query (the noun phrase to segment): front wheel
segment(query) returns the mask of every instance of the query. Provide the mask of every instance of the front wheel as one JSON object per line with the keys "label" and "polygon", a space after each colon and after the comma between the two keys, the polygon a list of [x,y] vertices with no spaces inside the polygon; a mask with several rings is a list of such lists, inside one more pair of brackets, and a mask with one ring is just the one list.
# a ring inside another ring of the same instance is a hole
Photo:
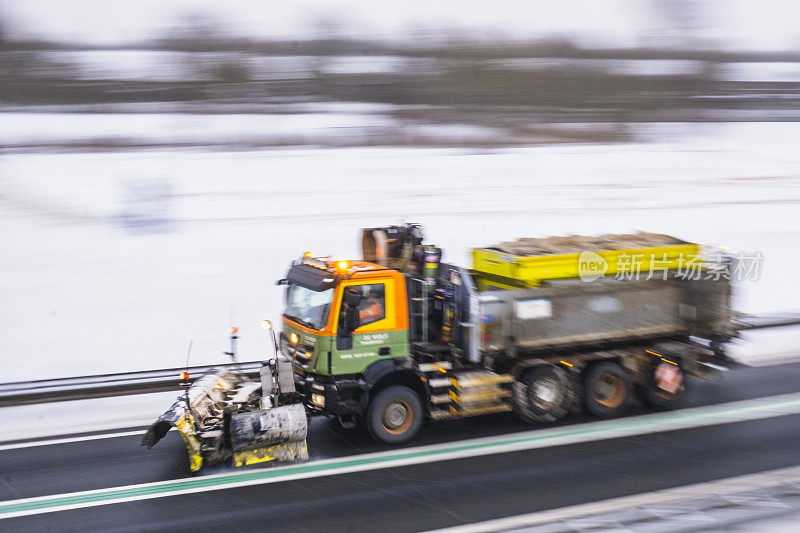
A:
{"label": "front wheel", "polygon": [[584,391],[584,402],[588,411],[595,416],[603,418],[612,418],[624,414],[628,409],[631,397],[632,383],[629,375],[618,363],[607,361],[596,364],[590,367],[585,376]]}
{"label": "front wheel", "polygon": [[404,443],[415,437],[422,427],[423,415],[423,408],[422,403],[418,395],[408,387],[398,385],[389,387],[381,391],[373,398],[368,407],[366,420],[369,431],[375,439],[386,443],[395,444]]}

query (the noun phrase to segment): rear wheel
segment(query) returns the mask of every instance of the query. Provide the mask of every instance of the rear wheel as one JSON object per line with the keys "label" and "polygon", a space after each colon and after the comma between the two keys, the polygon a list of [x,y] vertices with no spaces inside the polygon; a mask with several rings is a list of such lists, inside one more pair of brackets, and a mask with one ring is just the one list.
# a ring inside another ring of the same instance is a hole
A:
{"label": "rear wheel", "polygon": [[373,398],[368,407],[366,420],[368,429],[373,437],[380,441],[393,444],[406,442],[416,436],[422,426],[423,416],[423,408],[422,403],[418,395],[408,387],[397,385],[386,388],[381,391]]}
{"label": "rear wheel", "polygon": [[631,380],[628,374],[618,363],[608,361],[593,365],[586,373],[584,385],[584,403],[589,413],[602,418],[610,418],[619,416],[629,409],[632,386]]}
{"label": "rear wheel", "polygon": [[538,366],[527,371],[522,378],[514,384],[514,409],[519,418],[528,423],[549,423],[557,421],[567,415],[570,396],[570,383],[565,371],[562,369],[549,366]]}

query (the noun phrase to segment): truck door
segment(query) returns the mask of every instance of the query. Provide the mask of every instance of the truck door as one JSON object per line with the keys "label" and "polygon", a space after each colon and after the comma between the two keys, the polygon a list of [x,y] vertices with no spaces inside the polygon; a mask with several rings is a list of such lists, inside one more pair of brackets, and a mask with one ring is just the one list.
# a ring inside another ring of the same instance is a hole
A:
{"label": "truck door", "polygon": [[[336,375],[360,373],[372,363],[380,359],[407,355],[407,330],[398,330],[398,323],[395,280],[387,279],[343,283],[335,330],[335,345],[332,354],[332,373]],[[350,322],[357,313],[356,324],[348,324],[348,312],[351,316]],[[357,326],[351,331],[353,325]]]}

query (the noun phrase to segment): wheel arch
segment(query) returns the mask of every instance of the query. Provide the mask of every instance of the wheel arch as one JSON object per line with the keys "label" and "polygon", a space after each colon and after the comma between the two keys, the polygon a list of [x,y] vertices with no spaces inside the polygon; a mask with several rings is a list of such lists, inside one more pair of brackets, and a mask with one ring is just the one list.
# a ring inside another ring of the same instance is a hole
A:
{"label": "wheel arch", "polygon": [[391,386],[400,385],[408,387],[420,397],[426,417],[429,412],[429,391],[423,380],[424,376],[416,369],[398,365],[396,360],[382,360],[373,364],[364,371],[363,379],[367,388],[361,399],[362,412],[365,412],[371,398],[381,391]]}

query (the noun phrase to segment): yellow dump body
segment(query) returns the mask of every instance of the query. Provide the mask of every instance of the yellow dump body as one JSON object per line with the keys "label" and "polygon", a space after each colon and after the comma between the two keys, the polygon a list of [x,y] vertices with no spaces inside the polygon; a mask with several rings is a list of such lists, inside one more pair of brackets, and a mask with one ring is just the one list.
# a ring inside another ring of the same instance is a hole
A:
{"label": "yellow dump body", "polygon": [[[682,241],[673,237],[649,234],[630,235],[606,235],[599,237],[559,237],[547,239],[524,239],[511,243],[504,243],[495,247],[473,249],[473,270],[477,272],[478,290],[486,290],[492,288],[513,289],[539,286],[541,281],[590,277],[647,275],[652,272],[653,277],[663,277],[665,271],[697,269],[701,268],[699,245]],[[618,248],[628,243],[645,242],[649,240],[655,244],[661,241],[662,245],[602,250],[603,245]],[[544,250],[552,253],[539,253],[535,255],[525,255],[525,241],[532,242],[538,253]],[[557,253],[559,241],[564,242],[568,253]],[[583,244],[586,250],[577,253]]]}

